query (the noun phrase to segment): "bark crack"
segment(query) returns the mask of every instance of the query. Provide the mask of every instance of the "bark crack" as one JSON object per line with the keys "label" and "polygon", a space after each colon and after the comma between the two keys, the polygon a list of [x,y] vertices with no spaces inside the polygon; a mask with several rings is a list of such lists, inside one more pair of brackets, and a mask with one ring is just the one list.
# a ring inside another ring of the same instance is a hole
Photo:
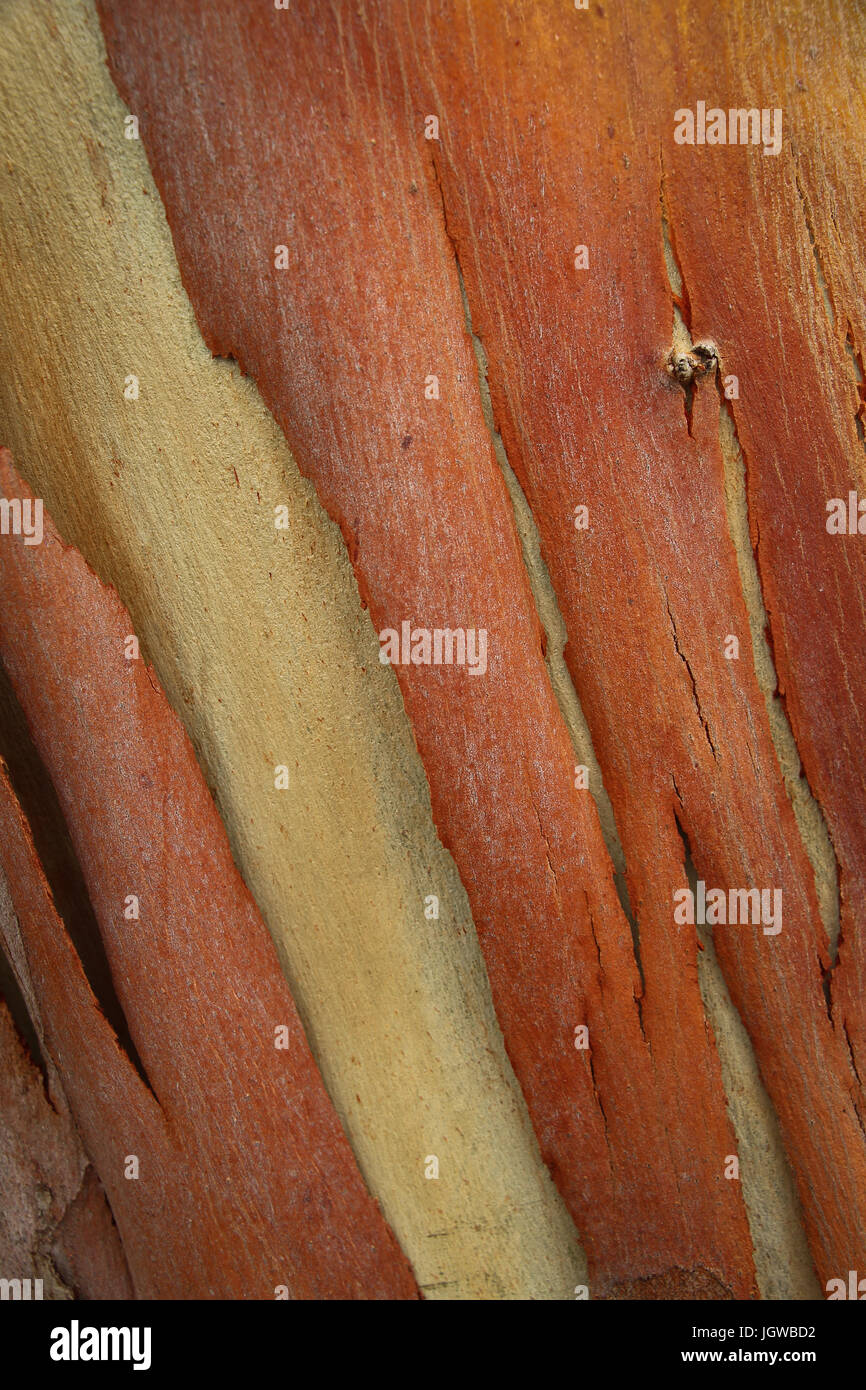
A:
{"label": "bark crack", "polygon": [[672,345],[666,367],[683,389],[685,417],[688,435],[692,437],[692,421],[696,383],[693,371],[686,373],[679,370],[680,365],[688,362],[692,348],[691,325],[692,317],[691,304],[676,246],[665,190],[666,176],[661,146],[659,150],[659,197],[663,254],[666,273],[673,304]]}
{"label": "bark crack", "polygon": [[661,145],[659,149],[660,179],[659,184],[659,196],[664,257],[667,276],[675,306],[679,312],[685,329],[690,333],[692,320],[691,305],[678,254],[665,190],[666,175]]}
{"label": "bark crack", "polygon": [[864,431],[864,417],[866,417],[866,379],[864,373],[863,356],[856,346],[850,319],[846,319],[847,326],[845,344],[845,348],[853,371],[855,386],[859,403],[854,415],[855,427],[860,444],[866,449],[866,431]]}
{"label": "bark crack", "polygon": [[672,633],[675,650],[686,668],[690,681],[694,703],[699,719],[712,753],[714,761],[717,757],[717,751],[709,729],[709,724],[703,712],[697,689],[697,685],[693,671],[686,655],[680,646],[677,629],[666,590],[665,592],[665,602]]}
{"label": "bark crack", "polygon": [[724,397],[721,380],[723,369],[721,365],[716,377],[720,404],[719,437],[724,473],[726,513],[751,633],[754,669],[767,709],[770,734],[787,794],[792,805],[800,837],[813,870],[820,915],[827,934],[831,969],[837,958],[840,924],[840,902],[838,861],[823,811],[804,771],[775,664],[770,617],[764,602],[758,528],[752,525],[748,502],[748,465],[742,447],[731,402]]}

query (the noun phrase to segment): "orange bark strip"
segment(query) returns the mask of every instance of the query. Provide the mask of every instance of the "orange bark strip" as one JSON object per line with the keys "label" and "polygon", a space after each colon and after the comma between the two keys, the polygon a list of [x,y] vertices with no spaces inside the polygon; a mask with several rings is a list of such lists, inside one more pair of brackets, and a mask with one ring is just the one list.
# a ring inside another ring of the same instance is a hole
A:
{"label": "orange bark strip", "polygon": [[[208,345],[254,377],[331,515],[340,523],[376,630],[485,629],[489,645],[486,671],[408,662],[395,670],[428,774],[435,822],[467,886],[505,1039],[547,1162],[577,1222],[590,1256],[595,1292],[601,1295],[753,1297],[755,1289],[748,1229],[737,1184],[724,1180],[725,1157],[735,1151],[714,1051],[699,1002],[694,931],[671,932],[659,943],[671,973],[669,997],[644,1001],[629,928],[613,889],[611,867],[590,796],[574,788],[574,754],[544,668],[541,640],[508,500],[482,416],[473,351],[463,323],[458,276],[424,121],[432,106],[406,17],[421,7],[295,3],[286,11],[235,1],[205,15],[194,3],[105,3],[99,5],[115,80],[136,115],[167,208],[182,274]],[[578,1026],[589,1026],[589,1050],[574,1047]]]}
{"label": "orange bark strip", "polygon": [[[443,137],[437,156],[448,223],[461,259],[474,323],[488,351],[492,399],[506,449],[534,513],[570,639],[566,654],[614,804],[640,933],[646,1026],[672,1054],[680,1085],[671,1095],[672,1128],[680,1129],[699,1018],[671,899],[686,883],[680,826],[706,888],[781,890],[781,930],[727,922],[714,928],[715,945],[735,1004],[747,1026],[794,1165],[816,1266],[824,1279],[858,1265],[866,1235],[866,1157],[862,1092],[837,1016],[831,1022],[823,988],[828,955],[810,868],[780,775],[752,659],[749,625],[728,525],[715,374],[686,394],[664,371],[674,307],[663,260],[662,195],[670,199],[672,236],[683,270],[682,311],[696,338],[716,338],[724,363],[738,370],[754,434],[743,435],[760,525],[760,551],[771,616],[785,593],[798,686],[815,698],[809,724],[823,733],[807,762],[833,783],[832,804],[862,839],[862,758],[856,753],[862,708],[862,590],[842,546],[823,534],[823,471],[834,458],[833,496],[845,490],[856,443],[850,418],[845,441],[829,429],[839,412],[817,371],[825,352],[798,348],[804,266],[794,275],[791,299],[778,248],[793,245],[791,183],[781,165],[758,150],[687,151],[673,145],[674,111],[709,80],[719,21],[697,16],[673,53],[655,51],[663,25],[631,24],[622,6],[551,22],[541,8],[526,2],[493,7],[457,1],[429,6],[430,28],[422,38],[430,75],[423,96],[441,113]],[[852,661],[825,662],[824,589],[838,598],[840,629],[858,634]],[[718,105],[737,105],[731,72],[744,70],[731,52],[716,59]],[[588,505],[590,529],[575,531],[574,512]],[[790,354],[778,343],[779,322],[791,324]],[[730,634],[741,644],[738,661],[724,656]],[[470,51],[484,80],[469,85]]]}
{"label": "orange bark strip", "polygon": [[[50,1054],[55,1058],[86,1146],[110,1198],[139,1297],[272,1297],[281,1285],[295,1298],[413,1298],[418,1293],[406,1260],[366,1189],[316,1068],[264,924],[232,861],[227,839],[184,732],[143,660],[124,656],[131,623],[119,600],[61,540],[46,516],[44,541],[32,547],[20,535],[3,538],[0,598],[0,654],[30,724],[37,749],[54,782],[100,928],[117,994],[155,1095],[141,1082],[100,1013],[53,902],[7,777],[0,779],[0,855],[22,931],[24,954]],[[0,489],[5,497],[31,498],[5,451],[0,451]],[[139,1178],[124,1176],[129,1154],[139,1157]],[[132,895],[140,902],[137,920],[124,915]]]}

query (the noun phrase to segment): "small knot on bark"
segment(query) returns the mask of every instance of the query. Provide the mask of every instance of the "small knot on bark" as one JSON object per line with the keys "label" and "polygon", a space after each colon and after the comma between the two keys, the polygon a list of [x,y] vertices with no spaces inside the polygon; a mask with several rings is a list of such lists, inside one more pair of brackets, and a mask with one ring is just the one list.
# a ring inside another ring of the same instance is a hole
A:
{"label": "small knot on bark", "polygon": [[700,342],[685,350],[672,349],[666,361],[666,369],[682,386],[688,386],[697,378],[706,376],[718,367],[719,360],[715,345],[710,342]]}

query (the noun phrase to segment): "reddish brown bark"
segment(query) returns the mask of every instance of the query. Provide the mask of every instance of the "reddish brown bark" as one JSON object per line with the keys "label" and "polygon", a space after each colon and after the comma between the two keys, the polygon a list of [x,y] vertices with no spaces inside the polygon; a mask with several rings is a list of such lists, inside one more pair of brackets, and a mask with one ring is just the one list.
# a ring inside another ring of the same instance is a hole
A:
{"label": "reddish brown bark", "polygon": [[[32,548],[13,535],[3,540],[3,583],[0,592],[0,654],[28,719],[40,755],[54,782],[91,899],[120,1002],[152,1089],[141,1079],[99,1010],[71,940],[58,914],[5,769],[0,764],[0,856],[21,928],[5,942],[60,1074],[84,1142],[111,1201],[138,1297],[272,1297],[281,1285],[295,1298],[417,1297],[409,1266],[364,1185],[316,1068],[264,924],[232,861],[227,839],[187,738],[145,662],[124,657],[131,622],[113,591],[106,589],[46,520],[45,540]],[[7,497],[30,497],[5,451],[0,451],[0,492]],[[140,899],[139,919],[124,916],[129,894]],[[130,1154],[138,1157],[139,1178],[125,1176]],[[285,1047],[275,1047],[277,1027],[285,1028]]]}
{"label": "reddish brown bark", "polygon": [[[824,1279],[857,1265],[866,1232],[866,1151],[861,1120],[864,1099],[845,1038],[863,1025],[862,934],[844,947],[833,1020],[823,993],[828,954],[808,863],[783,785],[752,663],[748,621],[726,514],[718,414],[730,408],[743,438],[773,640],[787,652],[780,672],[807,768],[830,814],[834,841],[845,845],[843,887],[861,903],[863,764],[859,751],[863,685],[863,552],[825,533],[825,498],[848,495],[858,451],[849,391],[829,390],[820,373],[834,346],[826,324],[818,350],[805,338],[811,256],[790,161],[739,147],[691,149],[673,144],[674,112],[699,92],[724,109],[744,105],[737,83],[761,27],[734,53],[720,9],[659,52],[660,26],[646,26],[613,12],[552,46],[548,18],[532,5],[507,6],[510,23],[482,5],[439,6],[426,96],[444,115],[440,176],[450,232],[460,254],[474,321],[488,352],[493,403],[509,456],[531,504],[571,641],[566,653],[614,803],[640,932],[646,1026],[672,1051],[683,1078],[699,1024],[683,942],[672,925],[671,890],[685,883],[678,820],[707,886],[781,888],[785,924],[776,937],[740,925],[715,927],[714,942],[734,1001],[749,1030],[795,1169],[816,1264]],[[726,371],[738,372],[743,398],[723,406],[712,381],[698,388],[688,417],[682,394],[662,369],[673,309],[662,256],[661,185],[664,170],[675,245],[684,273],[683,312],[696,338],[715,339]],[[485,78],[467,94],[466,55],[474,43]],[[580,91],[580,111],[604,111],[604,122],[577,119],[566,94]],[[593,524],[578,534],[571,521],[576,503],[588,504]],[[574,243],[590,247],[591,274],[574,270]],[[685,1085],[671,1100],[674,1125],[692,1100]],[[739,635],[741,660],[723,658],[728,633]],[[774,107],[783,99],[769,90],[747,104]],[[589,59],[599,47],[608,55],[602,68]]]}

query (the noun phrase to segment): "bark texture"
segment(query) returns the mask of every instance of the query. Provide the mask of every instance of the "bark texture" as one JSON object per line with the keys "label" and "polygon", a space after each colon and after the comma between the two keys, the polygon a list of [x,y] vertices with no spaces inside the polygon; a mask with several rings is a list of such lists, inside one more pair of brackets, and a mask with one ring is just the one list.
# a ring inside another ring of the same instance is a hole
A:
{"label": "bark texture", "polygon": [[[107,87],[91,5],[26,3],[35,32],[13,22],[12,75],[76,120],[69,152],[12,120],[4,246],[33,290],[19,324],[15,288],[1,286],[0,428],[64,532],[123,596],[216,796],[234,854],[274,936],[312,1048],[364,1175],[429,1296],[566,1297],[586,1278],[574,1228],[585,1247],[593,1297],[815,1297],[826,1280],[862,1266],[866,1213],[862,800],[863,538],[827,531],[827,503],[863,486],[863,18],[847,5],[597,6],[451,0],[292,0],[291,5],[97,0],[111,74],[139,130],[171,230],[176,264],[137,141],[123,141],[124,108]],[[232,893],[255,915],[207,797],[179,810],[155,778],[142,830],[135,810],[137,725],[97,713],[103,683],[122,712],[122,652],[89,671],[100,632],[83,627],[68,670],[64,616],[46,597],[69,565],[122,627],[116,603],[55,539],[35,557],[4,536],[5,659],[61,805],[29,785],[12,702],[0,719],[0,743],[31,830],[7,795],[9,882],[32,906],[67,883],[44,990],[65,971],[83,1021],[76,1042],[53,1036],[87,1152],[106,1188],[138,1291],[199,1266],[202,1289],[288,1282],[306,1297],[348,1286],[359,1296],[414,1292],[408,1266],[363,1190],[295,1019],[293,1053],[314,1096],[302,1152],[337,1152],[368,1225],[369,1274],[334,1236],[324,1197],[317,1246],[281,1281],[268,1263],[291,1241],[291,1192],[273,1166],[254,1181],[239,1147],[210,1169],[208,1115],[234,1105],[273,1161],[279,1132],[252,1113],[274,1077],[252,1063],[264,1017],[247,1001],[286,995],[257,933],[200,932],[213,891],[207,845],[219,843]],[[238,1182],[245,1211],[290,1207],[285,1228],[241,1242],[220,1274],[169,1232],[163,1256],[141,1252],[148,1221],[105,1144],[106,1100],[72,1091],[104,1065],[171,1193],[196,1172],[221,1241],[239,1224]],[[710,888],[781,890],[783,926],[677,923],[673,895],[700,879]],[[705,106],[781,110],[781,147],[676,143],[675,111]],[[484,628],[488,668],[379,663],[377,632]],[[42,423],[29,338],[90,324],[96,329],[78,357],[51,349]],[[134,938],[118,930],[117,905],[158,858],[163,895]],[[71,277],[50,265],[51,211],[60,188],[75,205]],[[186,1029],[203,1029],[219,1059],[203,1106],[200,1050],[184,1057]],[[166,712],[174,741],[159,765],[195,783],[195,759]],[[62,694],[86,691],[96,735],[70,720]],[[694,381],[665,368],[710,343]],[[274,543],[274,505],[288,502],[289,544]],[[165,1156],[164,1125],[182,1134],[180,1168]],[[84,877],[71,888],[65,822]],[[233,364],[257,386],[292,454]],[[141,401],[121,397],[128,371],[142,382]],[[275,764],[289,767],[289,791],[274,790]],[[94,1023],[91,980],[109,1020]]]}

